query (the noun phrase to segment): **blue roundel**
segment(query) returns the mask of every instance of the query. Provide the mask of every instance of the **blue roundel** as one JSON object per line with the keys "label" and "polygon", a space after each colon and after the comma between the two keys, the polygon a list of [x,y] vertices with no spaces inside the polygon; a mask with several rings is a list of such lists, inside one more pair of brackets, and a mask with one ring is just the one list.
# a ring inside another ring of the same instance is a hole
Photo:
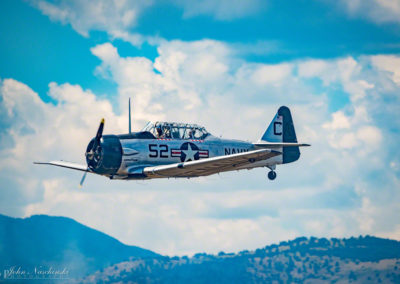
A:
{"label": "blue roundel", "polygon": [[181,157],[180,155],[181,162],[193,161],[194,160],[199,160],[199,149],[194,143],[188,142],[186,142],[182,144],[180,148],[181,152]]}

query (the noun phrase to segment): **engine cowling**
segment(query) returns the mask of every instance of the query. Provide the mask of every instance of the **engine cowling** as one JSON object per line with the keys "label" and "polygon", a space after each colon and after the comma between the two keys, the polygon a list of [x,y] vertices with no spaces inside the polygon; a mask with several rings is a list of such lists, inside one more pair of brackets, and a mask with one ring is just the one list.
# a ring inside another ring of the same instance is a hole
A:
{"label": "engine cowling", "polygon": [[96,143],[96,138],[93,138],[89,143],[85,154],[88,167],[93,171],[99,174],[106,175],[112,175],[116,174],[121,164],[123,152],[122,151],[122,147],[120,141],[118,137],[114,135],[105,135],[100,138],[100,143]]}

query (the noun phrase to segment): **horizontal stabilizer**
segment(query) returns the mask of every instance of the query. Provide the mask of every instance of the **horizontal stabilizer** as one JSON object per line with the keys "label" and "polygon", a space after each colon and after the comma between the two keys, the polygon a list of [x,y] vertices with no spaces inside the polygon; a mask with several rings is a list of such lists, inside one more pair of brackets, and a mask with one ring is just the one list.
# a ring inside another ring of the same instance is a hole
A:
{"label": "horizontal stabilizer", "polygon": [[267,142],[262,141],[258,142],[252,144],[255,145],[255,146],[265,148],[273,148],[290,147],[299,147],[312,146],[309,144],[301,143],[283,142]]}
{"label": "horizontal stabilizer", "polygon": [[61,167],[77,170],[82,171],[89,172],[93,172],[85,165],[83,165],[75,163],[63,161],[52,161],[48,162],[34,162],[34,164],[45,165],[49,165]]}

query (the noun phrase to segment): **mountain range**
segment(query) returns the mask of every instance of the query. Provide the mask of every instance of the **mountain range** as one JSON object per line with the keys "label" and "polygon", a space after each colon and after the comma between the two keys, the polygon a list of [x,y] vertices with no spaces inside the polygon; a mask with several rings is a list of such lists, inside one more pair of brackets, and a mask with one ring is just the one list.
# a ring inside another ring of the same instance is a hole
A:
{"label": "mountain range", "polygon": [[[400,242],[371,236],[362,236],[343,239],[329,238],[302,237],[250,251],[245,250],[237,253],[220,253],[216,255],[199,253],[191,257],[168,257],[139,247],[125,245],[112,237],[83,225],[69,218],[37,215],[22,219],[0,215],[0,268],[5,274],[0,277],[5,278],[7,273],[18,279],[34,279],[35,275],[33,269],[37,268],[52,272],[40,277],[66,279],[70,282],[83,283],[107,283],[111,282],[130,283],[400,283]],[[53,271],[67,268],[68,272],[58,277]],[[27,272],[29,276],[18,274],[18,270]]]}
{"label": "mountain range", "polygon": [[400,283],[400,242],[368,236],[355,238],[343,239],[307,238],[303,237],[258,249],[254,251],[244,251],[237,253],[221,253],[213,255],[203,253],[197,254],[190,258],[186,257],[169,257],[131,260],[114,265],[93,274],[78,281],[85,283],[194,283]]}
{"label": "mountain range", "polygon": [[113,238],[101,232],[83,225],[69,218],[63,217],[56,217],[44,215],[35,215],[28,218],[12,218],[4,215],[0,215],[0,267],[1,271],[14,267],[15,269],[30,270],[41,267],[44,269],[51,267],[55,269],[60,269],[67,268],[70,277],[80,277],[96,271],[100,269],[119,262],[127,260],[132,257],[146,258],[147,257],[158,257],[159,255],[151,251],[134,246],[125,245]]}

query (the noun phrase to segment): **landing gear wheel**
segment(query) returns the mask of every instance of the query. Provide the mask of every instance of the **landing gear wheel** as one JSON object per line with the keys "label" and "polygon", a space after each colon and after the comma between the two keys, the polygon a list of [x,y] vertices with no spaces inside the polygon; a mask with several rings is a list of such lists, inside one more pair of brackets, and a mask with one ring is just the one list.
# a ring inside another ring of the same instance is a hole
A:
{"label": "landing gear wheel", "polygon": [[270,180],[274,180],[275,179],[277,175],[275,171],[271,171],[268,173],[268,177]]}

